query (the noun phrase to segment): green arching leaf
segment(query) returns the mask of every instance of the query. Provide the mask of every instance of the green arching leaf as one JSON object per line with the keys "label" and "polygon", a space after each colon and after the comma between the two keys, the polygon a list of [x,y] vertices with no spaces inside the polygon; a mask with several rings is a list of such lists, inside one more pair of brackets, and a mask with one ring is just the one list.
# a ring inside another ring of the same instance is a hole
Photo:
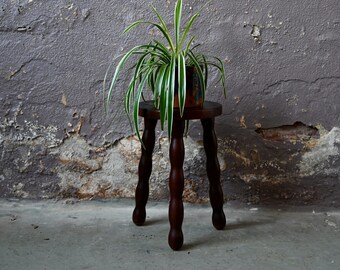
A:
{"label": "green arching leaf", "polygon": [[225,75],[225,71],[223,62],[218,58],[216,57],[212,57],[215,59],[220,63],[220,75],[221,75],[220,79],[222,83],[224,94],[225,99],[226,97],[226,90]]}
{"label": "green arching leaf", "polygon": [[125,96],[124,105],[125,111],[128,117],[129,123],[131,127],[132,131],[133,129],[133,127],[132,122],[130,116],[130,105],[134,103],[133,100],[135,96],[135,90],[137,78],[139,77],[139,73],[142,73],[146,71],[146,68],[143,68],[137,67],[137,70],[135,70],[134,75],[130,82],[128,89],[128,90]]}
{"label": "green arching leaf", "polygon": [[201,7],[190,19],[184,31],[181,39],[179,44],[179,48],[181,48],[182,47],[187,35],[187,34],[189,31],[193,23],[197,18],[200,14],[204,7],[210,3],[212,1],[210,0]]}
{"label": "green arching leaf", "polygon": [[140,83],[137,91],[136,96],[134,100],[134,111],[133,115],[134,121],[134,125],[135,131],[140,142],[142,143],[143,147],[144,147],[140,134],[139,129],[139,123],[138,119],[139,107],[140,100],[144,86],[146,82],[149,75],[151,74],[152,70],[153,69],[147,71],[147,72]]}
{"label": "green arching leaf", "polygon": [[202,70],[199,63],[196,58],[194,54],[193,54],[191,50],[189,50],[188,55],[192,62],[196,70],[196,73],[198,77],[200,84],[201,88],[202,86],[203,102],[205,99],[205,90],[206,92],[205,84],[206,86],[204,79]]}
{"label": "green arching leaf", "polygon": [[198,17],[199,13],[196,13],[196,14],[192,16],[185,29],[183,33],[182,37],[178,46],[180,49],[183,45],[183,44],[186,39],[186,37],[193,23],[196,19]]}
{"label": "green arching leaf", "polygon": [[207,65],[213,66],[213,67],[217,68],[220,74],[220,78],[219,81],[221,81],[225,98],[226,98],[227,92],[225,78],[225,71],[223,62],[218,58],[216,57],[211,57],[215,59],[216,59],[218,63],[213,62],[213,61],[206,60]]}
{"label": "green arching leaf", "polygon": [[204,60],[201,54],[194,54],[195,58],[200,65],[201,65]]}
{"label": "green arching leaf", "polygon": [[205,89],[207,89],[208,75],[208,65],[206,59],[207,58],[203,55],[201,55],[203,60],[201,64],[203,64],[204,68],[205,80]]}
{"label": "green arching leaf", "polygon": [[158,18],[161,24],[168,34],[170,35],[170,33],[165,22],[164,21],[157,9],[151,4],[151,6],[154,12]]}
{"label": "green arching leaf", "polygon": [[153,88],[152,90],[153,96],[157,90],[156,89],[156,81],[159,74],[158,73],[160,68],[161,67],[156,64],[158,62],[156,62],[154,66],[155,66],[154,70],[152,74],[153,80]]}
{"label": "green arching leaf", "polygon": [[[154,69],[153,71],[148,77],[148,84],[151,89],[151,90],[153,93],[155,88],[154,73]],[[155,62],[154,61],[153,57],[150,57],[149,61],[148,61],[147,65],[149,65],[153,66]]]}
{"label": "green arching leaf", "polygon": [[156,49],[151,51],[150,52],[151,55],[157,57],[165,64],[170,63],[171,57],[168,52],[164,52],[163,50],[164,49],[159,47],[161,46],[157,44],[156,47]]}
{"label": "green arching leaf", "polygon": [[[198,81],[203,90],[204,100],[207,87],[210,66],[217,69],[220,75],[220,80],[226,96],[225,78],[225,74],[223,62],[217,58],[211,58],[204,55],[193,53],[193,49],[200,45],[193,45],[194,37],[188,38],[189,31],[203,9],[210,1],[201,7],[200,10],[193,15],[181,33],[181,27],[183,0],[177,0],[174,12],[174,38],[172,38],[167,26],[157,10],[152,6],[153,10],[159,19],[156,23],[149,21],[138,21],[127,27],[124,31],[126,33],[138,25],[144,24],[157,28],[163,36],[166,41],[153,40],[149,43],[137,46],[133,48],[124,55],[117,65],[107,94],[104,98],[107,97],[107,104],[112,98],[112,94],[117,84],[117,79],[122,69],[130,58],[135,55],[138,57],[134,65],[130,68],[132,72],[132,78],[125,93],[124,106],[125,110],[129,117],[130,125],[131,123],[131,112],[133,108],[132,119],[133,122],[132,127],[135,131],[140,141],[142,141],[139,131],[139,123],[138,119],[139,104],[144,95],[145,84],[148,83],[153,92],[154,106],[160,110],[160,117],[161,127],[163,130],[166,122],[169,139],[172,135],[172,129],[174,118],[174,99],[175,85],[178,84],[178,99],[180,116],[183,116],[185,106],[186,90],[186,66],[190,65],[194,67],[196,71]],[[103,88],[105,92],[108,73],[113,63],[113,60],[105,75],[104,79]]]}
{"label": "green arching leaf", "polygon": [[123,34],[127,33],[129,31],[133,28],[140,24],[152,24],[152,22],[146,21],[137,21],[133,23],[127,27],[123,30]]}
{"label": "green arching leaf", "polygon": [[126,114],[128,118],[129,124],[131,128],[132,131],[133,129],[133,127],[130,115],[130,111],[131,99],[132,88],[134,87],[133,78],[132,78],[128,88],[128,90],[125,96],[124,103],[124,107]]}
{"label": "green arching leaf", "polygon": [[138,21],[136,22],[135,22],[126,28],[123,32],[124,33],[125,33],[129,31],[136,26],[140,24],[149,24],[159,29],[168,42],[170,47],[172,48],[170,49],[174,52],[175,50],[170,34],[167,29],[166,27],[165,29],[163,25],[161,25],[148,21]]}
{"label": "green arching leaf", "polygon": [[177,0],[175,7],[174,16],[174,23],[176,43],[176,54],[178,54],[181,48],[179,47],[180,33],[180,28],[182,12],[182,0]]}
{"label": "green arching leaf", "polygon": [[125,96],[125,110],[128,115],[130,114],[129,104],[131,103],[131,96],[134,97],[135,95],[135,89],[138,79],[138,78],[142,78],[144,73],[149,71],[148,70],[153,70],[153,65],[151,64],[146,64],[150,61],[145,61],[149,54],[147,51],[139,60],[135,66],[135,68],[133,76],[128,88],[128,90]]}
{"label": "green arching leaf", "polygon": [[202,45],[201,44],[197,44],[195,45],[191,48],[189,49],[192,51],[198,47]]}
{"label": "green arching leaf", "polygon": [[160,98],[160,102],[159,106],[160,112],[160,118],[161,128],[163,131],[165,121],[167,118],[167,108],[168,104],[167,93],[169,90],[169,84],[170,72],[170,68],[168,65],[165,70],[165,75],[163,81],[163,85],[161,89]]}
{"label": "green arching leaf", "polygon": [[145,96],[144,98],[144,93],[142,91],[141,96],[142,100],[145,101],[146,101]]}
{"label": "green arching leaf", "polygon": [[169,59],[167,55],[164,55],[163,51],[158,48],[160,47],[152,45],[147,45],[147,49],[146,47],[144,51],[138,52],[138,54],[145,54],[143,53],[148,52],[150,55],[150,57],[154,57],[156,61],[156,57],[164,63],[169,63],[170,61],[170,57]]}
{"label": "green arching leaf", "polygon": [[191,45],[195,38],[195,36],[193,36],[188,43],[185,50],[184,56],[186,56],[191,46]]}
{"label": "green arching leaf", "polygon": [[170,63],[171,59],[171,55],[169,51],[165,46],[165,45],[160,42],[156,40],[153,40],[156,45],[157,45],[159,50],[163,53],[164,57],[165,55],[168,61],[167,63]]}
{"label": "green arching leaf", "polygon": [[221,72],[222,70],[220,66],[214,62],[207,60],[206,64],[207,62],[207,64],[216,68]]}
{"label": "green arching leaf", "polygon": [[129,104],[131,104],[131,96],[134,97],[135,95],[135,89],[138,78],[145,70],[143,69],[142,68],[145,61],[145,59],[148,55],[148,53],[145,53],[139,60],[136,65],[132,80],[131,81],[129,85],[128,90],[125,96],[125,110],[128,116],[130,115],[130,108]]}
{"label": "green arching leaf", "polygon": [[117,79],[122,68],[126,62],[135,50],[137,50],[143,47],[145,45],[140,45],[133,48],[125,54],[121,60],[119,62],[115,70],[115,72],[111,81],[107,96],[107,106],[112,97],[113,92]]}
{"label": "green arching leaf", "polygon": [[150,56],[153,57],[155,62],[160,62],[155,58],[158,58],[163,64],[167,64],[169,61],[168,59],[164,57],[165,56],[159,53],[154,52],[150,52]]}
{"label": "green arching leaf", "polygon": [[175,82],[176,60],[176,56],[174,55],[172,55],[171,64],[169,69],[170,71],[169,85],[167,101],[167,117],[168,133],[168,137],[171,138],[172,134],[173,117],[174,103]]}
{"label": "green arching leaf", "polygon": [[112,66],[115,60],[116,59],[120,57],[121,55],[117,57],[115,57],[111,60],[110,64],[105,73],[105,75],[103,81],[103,100],[104,110],[106,114],[107,112],[107,105],[105,101],[106,101],[106,84],[109,71],[111,70],[111,66]]}
{"label": "green arching leaf", "polygon": [[162,52],[162,49],[161,51],[157,44],[155,45],[151,43],[147,44],[144,44],[140,45],[142,49],[145,49],[141,51],[139,51],[133,52],[137,54],[137,53],[141,54],[139,53],[144,53],[146,49],[147,50],[152,49],[159,50],[159,52]]}
{"label": "green arching leaf", "polygon": [[[163,34],[166,38],[168,42],[170,47],[171,47],[172,52],[175,52],[174,44],[173,44],[170,33],[168,29],[166,24],[162,18],[160,14],[157,10],[152,4],[151,6],[152,8],[159,20],[164,30],[165,34],[163,32]],[[168,38],[166,37],[167,35],[168,37]]]}
{"label": "green arching leaf", "polygon": [[184,109],[185,105],[186,95],[186,69],[185,58],[183,52],[182,52],[179,54],[177,67],[178,71],[178,97],[180,113],[181,117],[183,116]]}
{"label": "green arching leaf", "polygon": [[154,104],[155,108],[159,109],[160,97],[163,85],[163,83],[167,66],[164,65],[160,67],[157,78],[156,79],[156,83],[154,97]]}

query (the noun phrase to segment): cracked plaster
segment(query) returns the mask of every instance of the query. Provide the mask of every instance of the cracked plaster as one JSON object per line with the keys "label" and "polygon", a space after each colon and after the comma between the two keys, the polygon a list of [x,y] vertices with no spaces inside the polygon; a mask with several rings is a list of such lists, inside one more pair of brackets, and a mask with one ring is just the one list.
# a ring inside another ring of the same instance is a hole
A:
{"label": "cracked plaster", "polygon": [[[145,39],[145,34],[142,30],[121,36],[122,30],[133,21],[152,17],[149,8],[144,1],[123,2],[109,1],[58,1],[49,2],[37,0],[17,1],[3,0],[0,5],[0,115],[0,196],[47,197],[83,195],[88,198],[94,196],[132,196],[140,148],[133,138],[121,104],[121,92],[116,92],[109,117],[103,113],[101,85],[105,71],[112,58]],[[261,201],[261,196],[269,185],[280,198],[320,198],[317,191],[312,192],[309,185],[320,186],[325,197],[335,198],[338,185],[339,157],[337,137],[340,120],[339,108],[340,100],[340,60],[338,50],[340,39],[340,4],[335,0],[318,2],[300,1],[288,5],[277,0],[269,1],[253,1],[243,0],[230,2],[213,1],[206,9],[193,29],[202,50],[219,56],[225,61],[228,86],[228,98],[224,101],[217,85],[218,76],[213,72],[209,84],[208,99],[223,103],[223,115],[216,119],[216,129],[219,139],[219,156],[226,199]],[[200,144],[201,130],[199,123],[192,121],[187,142],[186,186],[186,197],[194,201],[206,200],[206,179],[204,175],[204,155]],[[282,135],[282,142],[265,140],[255,130],[291,125],[297,121],[325,130],[319,139],[291,140]],[[164,199],[167,195],[167,143],[158,129],[157,134],[161,146],[155,151],[152,197]],[[172,15],[173,2],[167,1],[165,5],[155,0],[155,4],[169,21]],[[185,1],[185,11],[192,13],[197,7],[198,1]],[[122,90],[127,83],[123,78],[118,84]],[[285,189],[284,184],[292,185],[292,189]],[[157,35],[149,28],[147,34]],[[332,186],[332,190],[325,192],[327,186]],[[323,157],[319,165],[314,162]]]}

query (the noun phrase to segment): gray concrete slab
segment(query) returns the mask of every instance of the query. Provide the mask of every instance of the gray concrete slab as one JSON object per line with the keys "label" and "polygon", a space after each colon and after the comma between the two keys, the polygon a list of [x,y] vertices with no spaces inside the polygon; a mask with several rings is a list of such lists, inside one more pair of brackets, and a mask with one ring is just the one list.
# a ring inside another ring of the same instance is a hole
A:
{"label": "gray concrete slab", "polygon": [[185,217],[183,227],[185,239],[183,249],[178,252],[172,251],[167,244],[167,235],[169,227],[167,219],[167,202],[152,202],[148,204],[147,221],[144,227],[136,227],[131,221],[134,200],[117,200],[104,201],[88,201],[72,203],[68,201],[16,201],[0,200],[0,270],[43,269],[155,269],[258,269],[264,270],[297,269],[340,269],[340,210],[322,211],[309,208],[302,208],[286,210],[225,205],[225,210],[227,217],[227,225],[225,231],[216,231],[211,224],[211,210],[209,205],[185,205]]}

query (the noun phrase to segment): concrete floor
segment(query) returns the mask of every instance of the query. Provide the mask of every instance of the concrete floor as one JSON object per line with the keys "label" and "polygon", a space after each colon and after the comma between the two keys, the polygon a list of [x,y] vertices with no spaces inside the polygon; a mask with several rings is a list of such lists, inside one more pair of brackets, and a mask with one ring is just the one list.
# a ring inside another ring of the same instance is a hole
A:
{"label": "concrete floor", "polygon": [[152,202],[148,204],[147,221],[145,227],[137,227],[130,221],[134,203],[133,200],[122,200],[76,202],[68,201],[40,201],[0,200],[0,270],[43,269],[53,270],[65,269],[69,270],[84,269],[243,269],[275,270],[286,269],[340,269],[340,210],[322,211],[310,208],[300,208],[292,210],[244,207],[227,204],[225,210],[227,217],[227,225],[225,231],[216,231],[211,224],[210,218],[211,212],[209,205],[185,205],[185,217],[183,227],[185,239],[183,249],[178,252],[172,251],[167,244],[168,225],[167,216],[167,202],[158,203]]}

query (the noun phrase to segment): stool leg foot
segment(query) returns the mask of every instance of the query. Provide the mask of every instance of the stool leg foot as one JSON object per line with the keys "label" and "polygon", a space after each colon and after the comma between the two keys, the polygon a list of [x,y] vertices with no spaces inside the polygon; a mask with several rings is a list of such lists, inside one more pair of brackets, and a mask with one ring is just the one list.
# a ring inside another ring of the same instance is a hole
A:
{"label": "stool leg foot", "polygon": [[216,135],[214,129],[214,118],[209,118],[207,119],[202,119],[201,121],[203,128],[204,133],[203,137],[204,145],[205,150],[207,159],[207,173],[209,181],[209,192],[210,202],[213,209],[212,222],[214,226],[217,230],[221,230],[225,227],[226,223],[226,219],[223,210],[223,205],[224,201],[223,194],[220,181],[220,168],[219,163],[217,157],[217,144]]}
{"label": "stool leg foot", "polygon": [[138,170],[138,182],[135,194],[135,207],[132,218],[134,223],[138,226],[140,226],[144,224],[146,217],[146,212],[145,208],[148,200],[149,192],[149,179],[151,174],[152,168],[152,155],[154,147],[155,141],[155,129],[157,122],[157,120],[145,118],[144,121],[144,131],[142,139],[144,146],[142,149],[141,159],[140,160]]}
{"label": "stool leg foot", "polygon": [[180,249],[183,245],[184,238],[183,236],[183,232],[180,230],[174,231],[176,230],[170,230],[168,238],[168,242],[170,247],[175,251],[181,250]]}
{"label": "stool leg foot", "polygon": [[135,225],[140,226],[144,225],[146,218],[146,211],[144,206],[144,210],[142,206],[141,208],[135,207],[134,211],[133,212],[133,221]]}
{"label": "stool leg foot", "polygon": [[184,211],[182,197],[184,186],[184,175],[183,171],[184,153],[183,133],[185,124],[184,125],[184,120],[175,120],[173,123],[173,128],[171,142],[169,152],[170,157],[171,169],[169,180],[170,195],[169,214],[170,230],[168,238],[168,242],[170,247],[174,250],[178,250],[182,247],[183,243],[183,237],[182,226]]}
{"label": "stool leg foot", "polygon": [[223,230],[225,227],[226,223],[226,219],[225,215],[223,211],[223,209],[219,210],[213,210],[212,221],[214,227],[218,230]]}

